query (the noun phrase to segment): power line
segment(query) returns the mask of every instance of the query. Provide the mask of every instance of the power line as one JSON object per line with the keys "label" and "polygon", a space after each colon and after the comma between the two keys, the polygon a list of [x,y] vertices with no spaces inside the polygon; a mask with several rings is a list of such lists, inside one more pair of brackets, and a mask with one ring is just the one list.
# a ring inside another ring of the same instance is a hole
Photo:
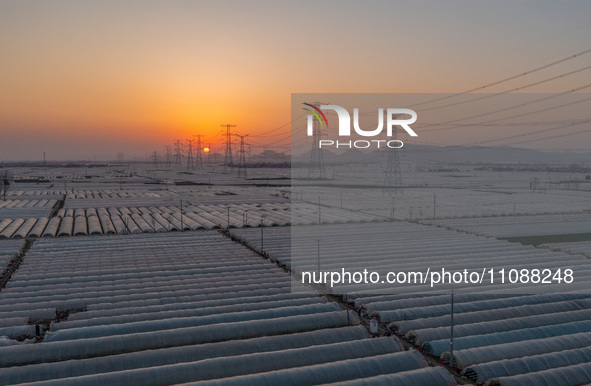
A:
{"label": "power line", "polygon": [[[586,128],[575,132],[567,133],[556,135],[540,138],[530,140],[520,141],[512,143],[510,144],[513,145],[541,141],[558,138],[561,138],[584,133],[591,132],[591,128]],[[576,124],[574,124],[570,126],[574,126]]]}
{"label": "power line", "polygon": [[[462,121],[481,117],[506,111],[512,110],[536,103],[547,100],[551,99],[556,98],[563,95],[573,93],[591,87],[591,83],[583,86],[579,87],[559,93],[553,94],[531,101],[527,102],[517,105],[499,109],[489,112],[466,117],[441,123],[441,125],[445,125]],[[422,130],[422,132],[430,132],[450,130],[456,128],[455,126],[441,128]]]}
{"label": "power line", "polygon": [[[478,125],[484,125],[500,121],[517,118],[538,113],[545,112],[556,109],[582,103],[587,101],[591,101],[591,98],[586,98],[581,100],[564,103],[560,105],[553,106],[529,112],[518,114],[511,116],[498,118],[478,123]],[[429,124],[423,123],[423,126],[439,126],[439,123],[435,124]],[[457,124],[453,126],[473,126],[473,124]],[[524,123],[518,123],[523,125]],[[424,130],[425,132],[430,130]],[[513,125],[518,125],[517,123]]]}
{"label": "power line", "polygon": [[503,91],[497,93],[489,94],[479,97],[464,101],[457,102],[439,106],[423,109],[420,111],[427,111],[450,107],[482,100],[513,92],[521,90],[559,79],[590,69],[591,69],[591,66],[586,66],[586,67],[579,69],[563,74],[552,77],[539,81],[534,82],[526,85]]}
{"label": "power line", "polygon": [[265,133],[256,135],[252,135],[251,137],[257,137],[266,136],[271,133],[279,130],[291,124],[297,120],[305,115],[305,113],[304,113],[299,116],[295,118],[289,122],[278,127]]}
{"label": "power line", "polygon": [[[533,131],[525,133],[493,139],[486,140],[475,142],[469,145],[458,146],[460,147],[467,148],[471,146],[480,145],[487,143],[502,141],[510,139],[519,138],[535,135],[548,132],[560,130],[591,122],[591,118],[583,121],[573,122],[569,124],[546,129]],[[591,129],[587,128],[576,132],[556,135],[540,138],[514,142],[502,143],[495,146],[504,146],[528,143],[550,139],[559,138],[591,131]],[[436,148],[434,149],[426,149],[421,151],[421,153],[433,153],[451,151],[447,148]]]}
{"label": "power line", "polygon": [[591,49],[587,49],[580,52],[542,66],[533,69],[525,72],[521,73],[481,86],[466,90],[462,92],[453,94],[423,102],[414,105],[413,107],[436,102],[456,97],[477,91],[507,82],[542,70],[565,62],[587,54],[591,52]]}
{"label": "power line", "polygon": [[583,121],[577,122],[572,122],[568,124],[556,127],[541,130],[537,130],[529,132],[508,136],[494,139],[486,140],[481,141],[473,143],[468,146],[474,145],[478,145],[486,143],[502,141],[509,139],[519,138],[537,134],[549,132],[563,129],[568,128],[582,124],[591,122],[591,118]]}

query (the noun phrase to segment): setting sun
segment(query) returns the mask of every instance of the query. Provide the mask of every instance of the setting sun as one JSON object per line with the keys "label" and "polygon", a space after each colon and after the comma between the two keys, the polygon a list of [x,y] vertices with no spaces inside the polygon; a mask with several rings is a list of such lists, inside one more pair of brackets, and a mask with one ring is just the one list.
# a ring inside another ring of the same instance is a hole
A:
{"label": "setting sun", "polygon": [[207,153],[211,150],[207,147],[202,150],[206,153]]}

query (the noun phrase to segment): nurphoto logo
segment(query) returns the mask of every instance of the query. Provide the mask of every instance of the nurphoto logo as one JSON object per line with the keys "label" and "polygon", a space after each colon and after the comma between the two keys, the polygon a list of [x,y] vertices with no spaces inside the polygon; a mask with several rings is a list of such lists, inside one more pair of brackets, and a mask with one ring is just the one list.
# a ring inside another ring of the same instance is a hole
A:
{"label": "nurphoto logo", "polygon": [[[398,126],[405,130],[411,137],[418,137],[417,133],[409,126],[417,120],[417,113],[413,110],[405,108],[387,108],[385,114],[383,108],[378,108],[378,121],[377,128],[370,130],[365,130],[360,127],[359,122],[359,108],[353,108],[353,129],[356,134],[363,137],[374,137],[382,134],[384,127],[386,125],[386,135],[391,138],[395,132],[395,126]],[[336,105],[323,105],[307,103],[303,103],[306,107],[302,108],[312,114],[307,116],[307,136],[315,136],[314,123],[315,117],[321,127],[328,126],[328,121],[322,110],[332,109],[337,113],[338,119],[338,137],[351,137],[351,117],[348,111],[344,107]],[[379,148],[384,145],[390,148],[400,148],[404,145],[402,141],[397,139],[348,140],[321,139],[318,137],[318,147],[352,148],[365,149],[363,148],[375,147]],[[384,125],[384,114],[386,117],[386,124]]]}

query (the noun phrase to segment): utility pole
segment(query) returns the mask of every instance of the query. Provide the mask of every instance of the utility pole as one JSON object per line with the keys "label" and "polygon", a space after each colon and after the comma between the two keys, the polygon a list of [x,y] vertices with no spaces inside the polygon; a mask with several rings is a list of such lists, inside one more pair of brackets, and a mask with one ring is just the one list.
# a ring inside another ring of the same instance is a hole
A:
{"label": "utility pole", "polygon": [[391,217],[394,222],[395,218],[395,198],[393,195],[392,200],[392,210]]}
{"label": "utility pole", "polygon": [[182,199],[180,201],[180,218],[181,228],[181,232],[185,231],[184,230],[183,218],[183,214]]}
{"label": "utility pole", "polygon": [[227,167],[232,167],[233,165],[232,153],[231,142],[231,129],[232,127],[236,127],[236,125],[228,124],[224,124],[226,125],[221,125],[221,126],[226,128],[226,148],[224,164],[224,171],[226,171]]}
{"label": "utility pole", "polygon": [[452,287],[451,298],[451,315],[450,342],[450,367],[453,368],[454,366],[453,342],[454,336],[454,296],[453,289]]}
{"label": "utility pole", "polygon": [[320,239],[317,239],[317,268],[319,275],[320,273]]}
{"label": "utility pole", "polygon": [[436,194],[434,194],[433,197],[433,219],[436,219]]}
{"label": "utility pole", "polygon": [[260,226],[261,230],[261,253],[264,253],[264,227],[263,220],[261,217],[261,222]]}
{"label": "utility pole", "polygon": [[248,136],[249,134],[244,135],[234,134],[235,136],[240,137],[240,150],[239,154],[238,173],[238,177],[242,176],[246,178],[247,174],[246,167],[245,155],[244,146],[244,138]]}

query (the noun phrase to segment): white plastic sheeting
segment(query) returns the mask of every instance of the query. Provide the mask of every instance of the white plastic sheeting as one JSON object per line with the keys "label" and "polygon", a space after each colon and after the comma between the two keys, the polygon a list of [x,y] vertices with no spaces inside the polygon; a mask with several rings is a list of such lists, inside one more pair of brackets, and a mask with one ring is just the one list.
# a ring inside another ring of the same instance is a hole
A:
{"label": "white plastic sheeting", "polygon": [[[532,355],[549,355],[557,351],[580,348],[580,342],[591,329],[591,301],[588,294],[578,294],[575,287],[567,294],[521,295],[515,292],[495,293],[490,285],[472,285],[473,294],[466,291],[455,294],[454,315],[454,352],[457,364],[470,366],[476,361],[485,362],[522,356],[527,360]],[[446,270],[481,269],[492,265],[503,267],[539,267],[543,265],[559,268],[572,265],[583,282],[589,274],[588,260],[579,255],[572,255],[463,233],[451,232],[445,229],[405,223],[383,223],[357,227],[350,239],[333,242],[333,236],[351,229],[351,225],[316,226],[302,227],[297,235],[305,233],[310,240],[322,239],[322,270],[353,270],[363,252],[356,246],[375,242],[379,254],[375,260],[362,265],[369,271],[385,272],[416,271],[419,264],[432,267],[444,262]],[[448,289],[444,295],[440,288],[417,285],[382,294],[374,286],[348,292],[347,299],[361,309],[379,317],[389,328],[432,353],[449,362],[450,310],[450,295]],[[272,259],[287,267],[294,267],[291,259],[292,235],[289,228],[264,228],[264,249],[261,243],[261,232],[257,229],[239,229],[230,231],[231,235],[258,251],[263,250]],[[299,252],[297,269],[317,269],[317,243],[311,243]],[[530,285],[527,291],[535,293],[545,289]],[[495,375],[494,373],[478,379],[483,382]],[[381,240],[393,240],[389,247]],[[332,289],[339,294],[340,288]]]}
{"label": "white plastic sheeting", "polygon": [[500,378],[492,380],[488,385],[495,386],[529,386],[552,385],[571,386],[587,384],[591,376],[591,363],[580,364],[535,372],[507,377]]}
{"label": "white plastic sheeting", "polygon": [[556,368],[591,362],[591,347],[580,348],[582,349],[567,350],[532,356],[488,362],[467,367],[462,373],[476,382],[484,382],[495,377],[504,377]]}
{"label": "white plastic sheeting", "polygon": [[258,295],[247,297],[233,297],[184,302],[183,299],[174,299],[178,301],[160,301],[156,300],[125,302],[125,307],[118,307],[114,304],[90,305],[85,313],[76,313],[69,316],[67,324],[79,321],[88,321],[86,325],[95,325],[90,320],[97,319],[99,324],[102,318],[120,317],[124,320],[128,318],[135,318],[137,314],[148,316],[143,320],[157,319],[158,314],[172,311],[182,313],[187,311],[198,312],[205,314],[217,314],[231,311],[235,311],[271,308],[275,305],[279,306],[287,304],[287,305],[310,304],[324,302],[324,298],[320,298],[311,293],[276,293],[268,295]]}
{"label": "white plastic sheeting", "polygon": [[42,237],[53,237],[57,236],[61,219],[60,217],[54,217],[49,220],[49,221],[45,229],[44,229]]}
{"label": "white plastic sheeting", "polygon": [[75,216],[74,221],[74,225],[73,234],[77,236],[88,235],[88,227],[86,218],[84,214],[82,215]]}
{"label": "white plastic sheeting", "polygon": [[56,201],[44,199],[42,200],[24,200],[14,199],[4,201],[0,199],[0,222],[4,219],[19,218],[27,219],[32,218],[48,217]]}
{"label": "white plastic sheeting", "polygon": [[571,242],[557,243],[547,244],[540,247],[546,247],[552,250],[557,251],[561,251],[572,254],[582,254],[591,259],[591,241],[581,241],[579,242]]}
{"label": "white plastic sheeting", "polygon": [[[290,225],[292,220],[292,215],[297,216],[297,224],[312,224],[317,223],[317,208],[310,204],[300,204],[299,209],[292,211],[290,205],[285,203],[267,203],[263,204],[193,205],[183,207],[182,215],[179,207],[174,206],[146,207],[129,207],[67,208],[63,208],[59,210],[56,217],[60,219],[58,236],[117,233],[122,234],[129,234],[171,231],[216,229],[229,227],[236,228],[259,226],[272,227]],[[378,219],[375,216],[336,208],[323,208],[323,223],[359,222]],[[23,213],[22,219],[42,217]],[[99,217],[102,228],[100,233],[94,217]],[[0,233],[3,225],[7,224],[12,220],[8,219],[7,223],[0,223]],[[92,221],[94,230],[88,229]],[[45,210],[42,215],[48,216]],[[48,237],[54,232],[50,231]]]}
{"label": "white plastic sheeting", "polygon": [[36,326],[32,325],[18,325],[16,326],[0,327],[0,336],[5,336],[11,338],[15,338],[21,335],[26,335],[30,334],[34,335],[36,330]]}
{"label": "white plastic sheeting", "polygon": [[[499,309],[485,310],[458,314],[454,316],[454,322],[459,325],[464,324],[469,324],[494,320],[499,320],[534,315],[572,311],[591,308],[591,299],[571,301],[565,301],[553,303],[526,305]],[[449,315],[419,319],[407,321],[402,321],[390,323],[387,327],[402,335],[411,330],[444,326],[449,326],[451,320]]]}
{"label": "white plastic sheeting", "polygon": [[22,225],[24,224],[25,220],[20,218],[12,221],[6,226],[2,232],[0,232],[0,239],[11,238]]}
{"label": "white plastic sheeting", "polygon": [[143,233],[152,233],[155,231],[154,230],[143,217],[138,214],[135,214],[135,213],[131,215],[132,220],[136,223]]}
{"label": "white plastic sheeting", "polygon": [[31,230],[28,235],[28,237],[33,238],[43,237],[42,236],[44,231],[46,227],[49,222],[49,218],[43,217],[39,219]]}
{"label": "white plastic sheeting", "polygon": [[242,376],[190,383],[190,385],[212,385],[238,386],[263,385],[267,386],[284,385],[291,385],[295,386],[332,383],[406,371],[418,369],[427,367],[427,363],[417,351],[412,352],[402,352],[371,357],[367,358],[353,359],[317,365]]}
{"label": "white plastic sheeting", "polygon": [[[591,345],[591,332],[585,332],[576,334],[543,339],[531,340],[525,344],[521,342],[509,343],[470,349],[454,351],[454,357],[458,367],[462,369],[473,364],[493,361],[510,358],[514,358],[534,355],[584,347]],[[444,352],[443,356],[447,356]]]}
{"label": "white plastic sheeting", "polygon": [[121,216],[121,220],[127,229],[127,231],[131,234],[135,234],[142,233],[142,231],[139,227],[134,221],[129,214],[124,214]]}
{"label": "white plastic sheeting", "polygon": [[27,324],[28,320],[28,318],[24,317],[14,317],[10,318],[4,318],[0,319],[0,327],[15,326],[23,325]]}
{"label": "white plastic sheeting", "polygon": [[[367,346],[369,335],[366,329],[361,326],[354,326],[284,335],[269,336],[244,340],[238,340],[207,344],[176,347],[156,350],[148,350],[116,355],[103,356],[85,359],[0,368],[0,384],[9,384],[38,381],[59,378],[66,376],[71,377],[99,373],[169,365],[179,363],[202,361],[208,359],[267,352],[277,352],[277,351],[355,341],[361,341]],[[400,351],[396,349],[391,351]]]}
{"label": "white plastic sheeting", "polygon": [[104,234],[116,234],[116,229],[111,219],[108,215],[100,215],[99,218],[101,225]]}
{"label": "white plastic sheeting", "polygon": [[[288,366],[301,369],[353,360],[377,358],[379,363],[393,362],[380,358],[403,348],[396,338],[367,339],[369,335],[355,314],[297,284],[292,288],[291,277],[274,264],[216,232],[180,233],[182,232],[103,237],[44,238],[36,241],[0,296],[0,318],[11,321],[6,328],[19,329],[24,319],[48,306],[51,320],[59,311],[70,310],[68,320],[53,324],[42,344],[0,346],[0,384],[44,381],[62,384],[108,378],[111,384],[129,383],[130,374],[134,380],[146,379],[177,383],[232,375],[240,377],[255,371],[274,373]],[[366,375],[374,374],[376,366],[357,366]],[[388,367],[378,365],[388,374],[401,370],[390,363]]]}
{"label": "white plastic sheeting", "polygon": [[[453,311],[457,314],[485,310],[499,309],[523,305],[540,304],[582,298],[582,295],[570,294],[552,294],[546,295],[525,296],[484,300],[464,302],[455,302]],[[447,315],[451,313],[450,297],[447,295],[447,304],[436,305],[389,310],[372,311],[371,304],[365,307],[369,313],[378,315],[380,322],[387,323],[398,321],[415,319]]]}
{"label": "white plastic sheeting", "polygon": [[369,357],[387,354],[402,350],[400,343],[389,338],[380,338],[371,341],[371,344],[363,340],[352,341],[275,351],[206,359],[177,364],[171,364],[163,367],[155,366],[134,370],[130,370],[72,378],[59,379],[60,383],[66,385],[74,383],[94,384],[99,383],[123,386],[136,383],[145,385],[154,384],[155,378],[159,384],[175,384],[194,381],[228,377],[246,374],[265,372],[288,368],[294,368],[350,359]]}
{"label": "white plastic sheeting", "polygon": [[127,227],[124,223],[122,219],[119,215],[111,215],[111,220],[114,227],[116,233],[119,234],[125,234],[128,232]]}
{"label": "white plastic sheeting", "polygon": [[18,366],[44,362],[55,362],[71,359],[88,358],[119,353],[126,353],[145,350],[210,343],[241,339],[247,339],[262,336],[268,336],[342,327],[347,326],[356,321],[354,315],[347,316],[347,312],[339,311],[317,315],[302,315],[271,319],[209,325],[143,333],[59,342],[48,342],[43,344],[24,347],[18,346],[6,348],[0,348],[0,367]]}
{"label": "white plastic sheeting", "polygon": [[[16,254],[20,251],[24,244],[24,241],[20,240],[0,240],[0,272],[4,271],[4,270],[7,265]],[[0,326],[3,326],[2,322],[2,318],[0,316]]]}
{"label": "white plastic sheeting", "polygon": [[591,219],[591,214],[578,213],[574,214],[565,214],[518,216],[492,217],[481,217],[462,219],[448,219],[428,221],[454,229],[488,236],[497,237],[533,236],[546,235],[589,233],[589,228],[588,224]]}
{"label": "white plastic sheeting", "polygon": [[[319,303],[319,298],[311,297],[298,298],[256,303],[244,303],[232,304],[224,306],[205,307],[201,306],[206,302],[178,303],[167,305],[145,307],[128,311],[129,313],[121,315],[107,316],[112,310],[101,310],[93,312],[75,313],[66,321],[52,324],[51,330],[56,331],[68,328],[75,328],[102,325],[129,323],[141,321],[158,320],[172,318],[203,316],[210,316],[218,314],[225,314],[235,312],[241,312],[257,310],[264,310],[282,307],[307,305]],[[126,310],[116,310],[120,311],[126,312]]]}
{"label": "white plastic sheeting", "polygon": [[[454,338],[454,350],[462,350],[477,347],[490,346],[499,344],[545,338],[579,333],[584,332],[591,332],[591,319],[577,322],[515,330],[484,335],[480,335]],[[449,350],[450,344],[450,339],[442,339],[444,340],[431,341],[423,345],[423,349],[431,355],[438,356]]]}
{"label": "white plastic sheeting", "polygon": [[247,311],[206,316],[196,317],[186,317],[182,318],[174,317],[169,319],[133,322],[122,324],[114,324],[66,329],[62,329],[56,332],[46,334],[45,341],[49,342],[102,337],[156,331],[160,331],[178,329],[187,327],[225,323],[232,323],[244,321],[270,319],[296,315],[315,314],[338,311],[341,308],[335,303],[308,305],[293,307],[283,307],[258,311]]}
{"label": "white plastic sheeting", "polygon": [[[455,386],[457,383],[448,371],[440,367],[433,367],[407,371],[398,373],[382,375],[342,382],[338,382],[339,385],[348,386],[389,386],[394,385],[417,386]],[[336,386],[337,384],[332,384]]]}
{"label": "white plastic sheeting", "polygon": [[[591,309],[584,309],[584,310],[538,315],[490,321],[477,323],[457,325],[454,326],[454,337],[471,336],[475,336],[519,329],[532,328],[586,320],[591,318]],[[421,345],[425,342],[448,338],[451,332],[449,326],[444,327],[440,327],[409,331],[406,335],[407,339],[412,340],[416,345]]]}
{"label": "white plastic sheeting", "polygon": [[[321,239],[320,247],[322,251],[321,270],[339,272],[343,269],[349,272],[378,272],[384,278],[391,272],[427,272],[427,268],[441,271],[441,267],[445,267],[446,271],[482,270],[494,260],[495,266],[510,268],[571,267],[577,271],[580,286],[585,286],[587,278],[591,279],[591,266],[584,256],[570,255],[492,239],[454,232],[444,229],[417,224],[384,222],[362,225],[352,224],[321,226],[291,227],[291,232],[296,234],[295,240],[287,229],[264,228],[263,250],[269,257],[292,270],[312,272],[318,269],[317,243],[307,241]],[[429,293],[440,295],[441,288],[422,281],[412,285],[391,283],[378,281],[377,283],[351,283],[339,284],[330,290],[339,293],[347,293],[350,299],[379,295]],[[232,230],[231,234],[260,251],[261,235],[254,229],[242,230]],[[505,287],[498,285],[499,278],[495,284],[478,283],[464,286],[462,293],[479,293],[499,291]],[[519,284],[505,289],[510,294],[528,293],[541,293],[554,290],[547,287]],[[295,244],[297,253],[296,266],[292,260],[291,251]],[[384,321],[391,310],[373,308],[372,312],[384,311]],[[372,244],[372,253],[368,255],[367,244]],[[405,316],[393,313],[392,318]]]}
{"label": "white plastic sheeting", "polygon": [[0,318],[6,320],[23,317],[26,317],[28,321],[50,320],[55,318],[56,312],[56,308],[29,308],[23,307],[19,309],[18,307],[11,307],[11,309],[6,311],[0,311]]}
{"label": "white plastic sheeting", "polygon": [[37,219],[33,218],[30,218],[26,220],[12,236],[12,238],[25,238],[37,222]]}
{"label": "white plastic sheeting", "polygon": [[0,221],[0,232],[1,232],[13,221],[10,219],[5,219]]}
{"label": "white plastic sheeting", "polygon": [[65,216],[61,221],[58,231],[58,236],[71,236],[72,234],[73,227],[74,221],[73,217],[69,216]]}
{"label": "white plastic sheeting", "polygon": [[95,215],[87,218],[88,224],[88,234],[93,235],[98,235],[103,234],[103,231],[100,222],[99,218]]}

